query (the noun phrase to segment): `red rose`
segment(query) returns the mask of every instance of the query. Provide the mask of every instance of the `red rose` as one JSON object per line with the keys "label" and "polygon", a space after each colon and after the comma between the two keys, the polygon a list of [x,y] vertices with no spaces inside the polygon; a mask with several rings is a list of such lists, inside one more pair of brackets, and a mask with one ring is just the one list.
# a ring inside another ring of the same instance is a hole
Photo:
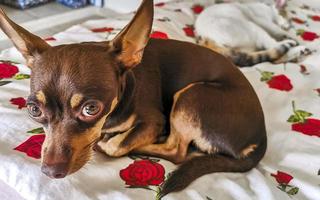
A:
{"label": "red rose", "polygon": [[300,35],[303,40],[308,41],[312,41],[320,37],[316,34],[316,33],[308,31],[305,31]]}
{"label": "red rose", "polygon": [[310,136],[316,136],[320,137],[320,120],[311,118],[308,117],[312,116],[312,113],[302,110],[298,109],[298,111],[295,106],[295,102],[293,101],[292,100],[292,104],[293,114],[288,118],[287,122],[292,123],[291,128],[294,131],[300,132]]}
{"label": "red rose", "polygon": [[134,186],[141,186],[156,185],[160,185],[164,180],[165,169],[164,168],[161,164],[147,160],[136,160],[126,168],[121,170],[120,173],[120,177],[125,181],[127,185]]}
{"label": "red rose", "polygon": [[283,91],[290,91],[293,87],[291,83],[290,79],[288,79],[285,75],[281,74],[282,75],[277,75],[272,77],[271,79],[267,81],[268,86],[271,88],[272,88]]}
{"label": "red rose", "polygon": [[296,123],[292,124],[292,130],[303,133],[307,135],[313,136],[317,136],[320,137],[320,120],[311,118],[307,118],[304,123]]}
{"label": "red rose", "polygon": [[304,24],[305,22],[305,21],[299,18],[295,17],[294,18],[293,16],[292,21],[298,24]]}
{"label": "red rose", "polygon": [[184,31],[187,36],[191,37],[195,37],[194,29],[193,26],[188,25],[182,29],[184,30]]}
{"label": "red rose", "polygon": [[24,142],[15,148],[13,149],[15,150],[26,153],[29,157],[34,157],[32,158],[40,159],[41,157],[41,151],[42,145],[45,139],[45,135],[43,134],[39,135],[34,135],[32,136]]}
{"label": "red rose", "polygon": [[278,171],[277,170],[277,174],[271,174],[271,176],[273,176],[279,184],[285,184],[285,185],[289,184],[289,183],[293,178],[292,176],[284,172]]}
{"label": "red rose", "polygon": [[26,107],[26,100],[24,98],[20,97],[16,98],[11,98],[10,100],[11,104],[16,105],[18,105],[18,109],[22,109],[22,108]]}
{"label": "red rose", "polygon": [[204,7],[201,5],[197,5],[199,4],[195,5],[192,7],[192,9],[195,14],[199,14],[203,11]]}
{"label": "red rose", "polygon": [[164,6],[166,4],[164,2],[160,2],[160,3],[155,4],[155,6],[160,7]]}
{"label": "red rose", "polygon": [[100,28],[94,28],[90,30],[93,32],[97,32],[95,33],[104,32],[110,32],[114,30],[114,28],[110,27],[102,27]]}
{"label": "red rose", "polygon": [[15,74],[19,72],[18,68],[15,66],[8,63],[0,63],[0,79],[5,78],[10,78],[14,76]]}
{"label": "red rose", "polygon": [[163,32],[158,31],[154,31],[150,36],[150,38],[166,39],[168,39],[169,38],[167,34]]}
{"label": "red rose", "polygon": [[314,15],[315,16],[310,16],[310,18],[314,21],[320,21],[320,16]]}

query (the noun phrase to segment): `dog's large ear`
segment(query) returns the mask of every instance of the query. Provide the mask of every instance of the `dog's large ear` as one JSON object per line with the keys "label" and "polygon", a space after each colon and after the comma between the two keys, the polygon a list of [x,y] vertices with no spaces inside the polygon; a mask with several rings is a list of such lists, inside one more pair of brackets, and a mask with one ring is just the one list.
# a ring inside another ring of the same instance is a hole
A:
{"label": "dog's large ear", "polygon": [[37,36],[32,34],[20,26],[15,23],[10,19],[8,17],[0,7],[0,27],[4,32],[11,40],[18,50],[20,51],[27,61],[27,65],[32,68],[34,58],[37,54],[41,54],[41,53],[51,47],[50,46],[50,45],[45,42],[44,40]]}
{"label": "dog's large ear", "polygon": [[153,0],[143,0],[142,4],[137,11],[134,17],[128,25],[111,41],[112,48],[118,53],[117,57],[120,62],[128,69],[132,68],[141,62],[142,57],[144,49],[148,42],[152,26],[153,18]]}

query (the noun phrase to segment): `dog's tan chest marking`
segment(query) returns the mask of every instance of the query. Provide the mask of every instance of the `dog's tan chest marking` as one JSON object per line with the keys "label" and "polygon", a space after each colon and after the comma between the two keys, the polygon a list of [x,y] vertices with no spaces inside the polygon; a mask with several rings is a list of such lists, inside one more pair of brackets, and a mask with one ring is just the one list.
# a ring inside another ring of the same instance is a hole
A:
{"label": "dog's tan chest marking", "polygon": [[44,106],[46,103],[46,97],[44,93],[42,92],[44,91],[38,91],[36,94],[36,96],[37,100],[43,104]]}
{"label": "dog's tan chest marking", "polygon": [[77,93],[75,94],[71,97],[70,104],[72,109],[73,108],[74,108],[80,105],[80,104],[83,99],[83,95],[78,93]]}

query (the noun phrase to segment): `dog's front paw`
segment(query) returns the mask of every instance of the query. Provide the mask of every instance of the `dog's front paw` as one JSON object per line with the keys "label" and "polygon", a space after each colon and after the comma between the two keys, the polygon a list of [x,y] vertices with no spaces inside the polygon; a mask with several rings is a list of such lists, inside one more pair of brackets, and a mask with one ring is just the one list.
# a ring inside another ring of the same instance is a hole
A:
{"label": "dog's front paw", "polygon": [[129,151],[130,150],[125,147],[127,146],[122,146],[121,143],[123,138],[121,138],[121,134],[115,136],[110,139],[106,140],[102,140],[97,143],[96,148],[97,150],[106,154],[109,156],[114,157],[120,157],[127,154]]}

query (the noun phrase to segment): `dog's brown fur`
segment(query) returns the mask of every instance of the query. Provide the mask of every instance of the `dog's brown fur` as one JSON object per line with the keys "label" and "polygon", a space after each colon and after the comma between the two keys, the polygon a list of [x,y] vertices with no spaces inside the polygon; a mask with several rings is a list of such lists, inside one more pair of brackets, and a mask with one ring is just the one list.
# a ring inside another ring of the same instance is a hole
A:
{"label": "dog's brown fur", "polygon": [[[90,158],[93,146],[97,141],[98,149],[110,156],[119,157],[131,152],[162,157],[176,163],[183,163],[171,176],[163,186],[161,196],[184,188],[197,178],[205,174],[215,172],[245,172],[256,166],[265,153],[266,147],[266,133],[263,113],[258,99],[253,89],[242,73],[223,56],[208,49],[189,43],[171,40],[149,39],[153,17],[153,1],[145,0],[133,20],[118,35],[114,40],[107,42],[91,42],[50,47],[46,42],[15,24],[1,10],[0,15],[0,26],[26,59],[31,71],[31,93],[28,99],[28,107],[32,118],[45,126],[46,136],[42,151],[42,171],[51,177],[61,178],[80,169]],[[189,155],[186,151],[192,142],[202,153]],[[87,116],[88,105],[98,108],[98,113]],[[159,144],[159,136],[168,135],[167,140]]]}

